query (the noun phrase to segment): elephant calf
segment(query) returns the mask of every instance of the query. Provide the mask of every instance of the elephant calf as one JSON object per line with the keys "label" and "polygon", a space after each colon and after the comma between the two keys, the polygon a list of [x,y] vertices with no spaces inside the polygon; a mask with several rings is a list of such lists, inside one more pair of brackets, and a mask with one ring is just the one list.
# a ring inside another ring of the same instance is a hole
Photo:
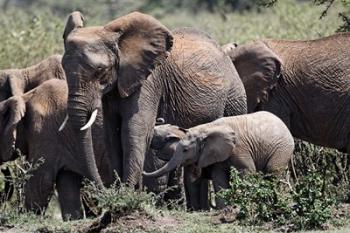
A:
{"label": "elephant calf", "polygon": [[[191,177],[194,181],[201,176],[203,168],[207,175],[208,171],[213,182],[215,192],[217,192],[222,188],[228,188],[229,182],[229,171],[231,166],[243,171],[261,171],[269,173],[277,173],[286,167],[293,154],[294,146],[294,140],[286,125],[277,117],[269,112],[262,111],[260,112],[237,116],[221,118],[210,123],[199,125],[186,130],[169,124],[155,127],[154,140],[151,142],[153,147],[162,151],[168,151],[168,157],[161,153],[163,159],[167,160],[170,159],[168,163],[158,170],[151,173],[144,172],[144,176],[157,177],[174,170],[177,166],[192,166],[192,171]],[[222,207],[224,202],[217,200],[218,207]],[[210,166],[214,164],[220,164],[220,166]],[[179,136],[182,132],[183,136]]]}

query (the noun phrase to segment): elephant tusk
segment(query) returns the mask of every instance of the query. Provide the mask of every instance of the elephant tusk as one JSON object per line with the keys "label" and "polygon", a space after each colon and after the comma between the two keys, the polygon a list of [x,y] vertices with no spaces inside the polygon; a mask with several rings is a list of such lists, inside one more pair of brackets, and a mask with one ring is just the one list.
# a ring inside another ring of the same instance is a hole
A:
{"label": "elephant tusk", "polygon": [[59,128],[58,132],[59,130],[59,132],[63,130],[64,129],[66,124],[68,120],[69,119],[68,114],[67,114],[63,122]]}
{"label": "elephant tusk", "polygon": [[95,121],[97,116],[98,111],[96,108],[91,115],[90,119],[89,120],[86,124],[87,125],[85,125],[79,130],[83,131],[91,127]]}

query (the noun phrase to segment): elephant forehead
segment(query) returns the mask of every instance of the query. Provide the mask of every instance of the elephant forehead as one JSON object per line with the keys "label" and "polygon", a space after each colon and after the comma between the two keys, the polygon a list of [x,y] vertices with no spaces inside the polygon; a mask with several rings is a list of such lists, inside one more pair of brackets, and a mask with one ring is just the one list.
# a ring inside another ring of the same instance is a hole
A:
{"label": "elephant forehead", "polygon": [[192,135],[189,135],[189,136],[181,140],[181,146],[186,147],[188,147],[194,144],[196,140],[196,137]]}
{"label": "elephant forehead", "polygon": [[93,27],[79,28],[75,30],[68,36],[67,41],[68,44],[74,44],[79,46],[83,46],[87,45],[96,44],[106,41],[109,38],[115,38],[110,36],[114,33],[104,30],[103,31],[103,27],[97,27]]}

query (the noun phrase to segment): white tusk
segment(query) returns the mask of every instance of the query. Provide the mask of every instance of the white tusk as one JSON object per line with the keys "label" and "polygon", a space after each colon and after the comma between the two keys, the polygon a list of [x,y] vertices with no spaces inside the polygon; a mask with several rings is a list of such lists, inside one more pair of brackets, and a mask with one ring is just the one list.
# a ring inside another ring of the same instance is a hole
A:
{"label": "white tusk", "polygon": [[68,120],[69,119],[68,114],[67,114],[63,122],[59,128],[59,131],[62,131],[65,127],[66,124]]}
{"label": "white tusk", "polygon": [[79,130],[83,131],[91,127],[95,121],[97,116],[98,111],[96,108],[91,115],[90,119],[89,120],[86,124],[87,125],[85,125]]}

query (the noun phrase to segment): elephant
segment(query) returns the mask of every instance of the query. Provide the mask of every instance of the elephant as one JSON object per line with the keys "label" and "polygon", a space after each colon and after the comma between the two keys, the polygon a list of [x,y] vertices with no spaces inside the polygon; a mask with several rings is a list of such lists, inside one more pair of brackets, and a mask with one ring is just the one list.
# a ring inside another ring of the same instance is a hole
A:
{"label": "elephant", "polygon": [[[28,91],[30,91],[44,82],[51,79],[58,79],[65,80],[65,76],[64,71],[61,65],[62,56],[55,54],[42,61],[35,65],[26,68],[20,69],[8,69],[0,71],[0,102],[1,102],[13,96],[21,95]],[[0,140],[0,148],[6,148],[10,151],[5,152],[4,154],[10,157],[0,157],[0,164],[4,162],[16,159],[18,156],[18,154],[14,148],[8,146],[8,141],[4,140]],[[26,110],[22,109],[18,111],[24,112]]]}
{"label": "elephant", "polygon": [[[64,80],[66,79],[64,71],[61,64],[62,56],[57,54],[55,54],[42,61],[35,65],[22,69],[8,69],[0,71],[0,102],[1,102],[13,96],[21,96],[25,93],[39,86],[46,81],[52,79],[57,79]],[[8,141],[4,140],[0,140],[0,148],[7,148],[8,151],[2,153],[3,156],[0,156],[0,164],[7,161],[15,160],[19,155],[15,149],[15,147],[8,147]],[[164,189],[164,182],[168,183],[168,179],[160,183],[156,183],[154,180],[150,179],[144,185],[152,191],[156,191]],[[163,166],[165,163],[155,157],[148,158],[147,166],[154,169]],[[6,181],[5,186],[5,192],[8,197],[12,196],[13,190],[12,184]],[[104,183],[111,183],[111,179],[107,176],[108,171],[103,171],[105,174],[103,179]],[[9,172],[8,168],[4,168],[4,174],[9,177]],[[100,133],[101,131],[102,123],[99,123],[96,127]],[[100,157],[101,152],[100,152],[95,156]],[[12,146],[13,139],[10,139]],[[61,102],[59,103],[62,105],[65,103]],[[104,148],[100,150],[104,152]],[[25,112],[25,109],[20,110]],[[102,138],[102,135],[97,137]],[[169,180],[170,184],[173,181]],[[27,140],[25,137],[23,141]],[[103,164],[100,161],[99,164]],[[102,165],[98,166],[102,168]],[[86,207],[84,211],[87,211]]]}
{"label": "elephant", "polygon": [[[107,153],[113,166],[124,183],[137,188],[142,186],[142,173],[145,157],[151,140],[156,117],[162,117],[167,122],[185,127],[189,127],[214,120],[224,115],[233,115],[244,114],[247,110],[245,89],[232,63],[213,39],[206,34],[195,29],[189,28],[177,29],[171,32],[158,21],[151,16],[136,12],[117,18],[104,26],[84,27],[84,21],[80,12],[74,12],[68,17],[64,35],[65,50],[62,62],[67,78],[69,92],[68,103],[68,116],[75,133],[75,137],[80,139],[80,144],[76,149],[76,154],[85,163],[87,174],[93,180],[102,188],[102,183],[95,166],[90,129],[98,106],[102,105],[106,138]],[[194,195],[198,195],[202,181],[196,186],[184,187]],[[199,204],[193,203],[194,208],[199,208]]]}
{"label": "elephant", "polygon": [[[35,170],[30,172],[32,175],[26,183],[24,189],[24,202],[26,209],[33,211],[38,214],[44,213],[55,186],[58,192],[58,197],[62,213],[63,220],[82,218],[83,214],[80,199],[80,193],[81,183],[85,172],[80,160],[74,155],[74,149],[76,145],[76,140],[69,124],[66,125],[65,129],[59,132],[58,129],[66,114],[68,91],[66,80],[52,79],[42,83],[42,84],[28,92],[21,95],[17,95],[0,102],[0,135],[1,139],[0,156],[1,162],[5,162],[13,159],[14,149],[19,149],[26,156],[26,160],[32,163],[37,164],[40,158],[44,159],[43,163]],[[113,182],[113,175],[109,166],[108,158],[105,154],[104,136],[102,122],[102,114],[98,114],[96,123],[92,129],[92,136],[94,140],[94,148],[97,166],[105,184],[109,184]]]}
{"label": "elephant", "polygon": [[[148,190],[156,194],[161,194],[156,204],[169,204],[176,203],[182,205],[183,193],[182,194],[183,186],[183,169],[177,169],[162,176],[156,178],[143,176],[143,182]],[[150,148],[146,155],[144,166],[144,171],[149,172],[156,170],[164,166],[169,159],[170,152],[173,148],[172,142],[169,142],[169,144],[165,145],[167,142],[162,141],[164,135],[158,135],[158,131],[154,131],[153,137],[151,141]],[[173,131],[179,137],[183,137],[185,134],[181,131]],[[164,119],[158,117],[157,121],[160,119],[161,123],[157,122],[156,125],[161,125],[165,123]],[[153,181],[157,178],[156,182]]]}
{"label": "elephant", "polygon": [[280,40],[260,40],[237,46],[225,46],[226,52],[230,57],[238,72],[246,89],[249,113],[260,110],[272,112],[283,120],[290,130],[294,137],[304,140],[317,145],[333,148],[345,153],[350,152],[350,71],[349,50],[345,49],[350,43],[350,33],[340,33],[326,37],[313,40],[300,41]]}
{"label": "elephant", "polygon": [[2,168],[1,168],[0,172],[2,173],[4,184],[3,190],[0,193],[0,203],[3,203],[10,199],[12,197],[14,190],[12,173],[11,169],[7,166]]}
{"label": "elephant", "polygon": [[65,79],[64,71],[61,65],[61,60],[63,56],[56,54],[47,58],[35,65],[26,68],[20,69],[8,69],[0,71],[0,102],[12,96],[21,95],[26,92],[38,86],[45,81],[55,78],[56,79]]}
{"label": "elephant", "polygon": [[[191,180],[196,180],[203,174],[202,169],[213,181],[214,190],[216,193],[221,190],[229,187],[229,174],[231,166],[246,173],[258,171],[280,174],[282,170],[287,168],[289,162],[293,156],[294,144],[294,140],[289,130],[282,120],[273,114],[265,111],[258,112],[238,116],[224,117],[216,120],[212,122],[185,129],[169,124],[155,127],[155,134],[158,138],[154,143],[159,150],[168,150],[163,154],[162,159],[170,161],[160,169],[150,173],[144,172],[145,176],[157,177],[169,172],[179,166],[192,166]],[[216,198],[217,207],[222,208],[224,204],[223,200]]]}

